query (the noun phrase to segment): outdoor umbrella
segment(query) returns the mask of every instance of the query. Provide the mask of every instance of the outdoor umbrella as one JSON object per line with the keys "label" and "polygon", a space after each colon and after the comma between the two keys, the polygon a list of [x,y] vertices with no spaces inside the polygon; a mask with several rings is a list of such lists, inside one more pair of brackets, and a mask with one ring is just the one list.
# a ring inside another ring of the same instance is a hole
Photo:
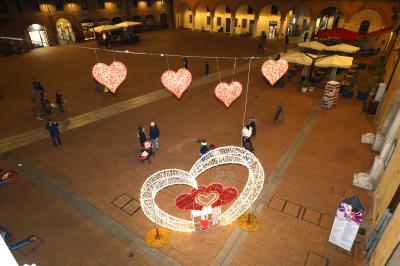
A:
{"label": "outdoor umbrella", "polygon": [[315,65],[315,66],[323,68],[333,68],[332,71],[331,80],[335,80],[337,68],[350,68],[352,65],[353,61],[353,57],[334,55],[332,56],[327,56],[316,60]]}
{"label": "outdoor umbrella", "polygon": [[312,49],[314,50],[321,51],[326,50],[327,46],[317,41],[312,41],[310,42],[304,42],[298,43],[298,46],[304,48]]}
{"label": "outdoor umbrella", "polygon": [[125,28],[139,26],[143,24],[143,22],[135,22],[129,21],[125,21],[114,25],[115,26],[122,27],[120,28]]}
{"label": "outdoor umbrella", "polygon": [[319,56],[312,54],[308,54],[300,52],[291,52],[283,54],[282,54],[280,58],[285,60],[291,63],[294,63],[309,66],[313,63],[313,58],[317,58]]}
{"label": "outdoor umbrella", "polygon": [[348,45],[350,44],[341,43],[336,45],[328,46],[326,50],[331,51],[341,52],[350,53],[354,53],[360,50],[361,48],[356,46]]}
{"label": "outdoor umbrella", "polygon": [[353,41],[358,40],[363,37],[362,36],[362,35],[356,32],[351,31],[341,28],[333,28],[335,29],[330,29],[326,30],[318,31],[317,36],[319,38],[333,38],[337,39]]}
{"label": "outdoor umbrella", "polygon": [[110,31],[120,29],[121,27],[114,25],[100,25],[102,26],[98,26],[94,28],[94,31],[98,33],[101,33],[103,31]]}

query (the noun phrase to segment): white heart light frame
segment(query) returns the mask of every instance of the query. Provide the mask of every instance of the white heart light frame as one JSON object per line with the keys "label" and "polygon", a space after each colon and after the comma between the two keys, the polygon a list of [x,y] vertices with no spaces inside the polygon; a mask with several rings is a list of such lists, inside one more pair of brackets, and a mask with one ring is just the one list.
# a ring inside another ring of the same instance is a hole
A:
{"label": "white heart light frame", "polygon": [[194,164],[190,172],[178,169],[167,169],[156,172],[146,179],[141,188],[140,199],[141,207],[144,213],[150,220],[159,225],[174,231],[189,232],[195,231],[195,225],[193,220],[187,220],[175,217],[165,212],[158,207],[155,201],[156,194],[161,190],[166,187],[174,185],[187,185],[197,189],[198,187],[196,179],[200,174],[209,169],[220,165],[231,164],[238,164],[248,168],[248,179],[246,184],[239,196],[229,208],[220,215],[219,220],[221,225],[227,225],[234,221],[248,209],[250,208],[262,190],[265,178],[264,170],[260,162],[254,154],[243,148],[235,146],[226,146],[212,150],[207,153]]}

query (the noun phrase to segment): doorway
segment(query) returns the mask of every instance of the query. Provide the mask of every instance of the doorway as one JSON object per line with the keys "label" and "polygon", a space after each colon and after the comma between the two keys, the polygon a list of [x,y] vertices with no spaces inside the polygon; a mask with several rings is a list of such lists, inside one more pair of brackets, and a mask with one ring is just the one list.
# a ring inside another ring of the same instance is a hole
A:
{"label": "doorway", "polygon": [[249,33],[251,37],[253,35],[254,27],[254,20],[250,20],[249,29]]}
{"label": "doorway", "polygon": [[231,18],[226,18],[226,32],[229,33],[230,33],[231,27]]}
{"label": "doorway", "polygon": [[33,24],[28,27],[28,32],[34,48],[45,47],[49,46],[47,34],[45,29],[44,26],[37,24]]}
{"label": "doorway", "polygon": [[60,44],[62,44],[70,42],[75,42],[75,38],[74,33],[73,33],[71,24],[68,20],[64,18],[60,18],[57,22],[56,24],[57,32],[57,36]]}

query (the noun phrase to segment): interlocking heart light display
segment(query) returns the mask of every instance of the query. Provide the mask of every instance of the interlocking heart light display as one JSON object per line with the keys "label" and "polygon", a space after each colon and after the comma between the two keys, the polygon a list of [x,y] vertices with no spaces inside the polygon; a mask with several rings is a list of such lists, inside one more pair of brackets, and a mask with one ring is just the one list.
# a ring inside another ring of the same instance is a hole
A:
{"label": "interlocking heart light display", "polygon": [[105,86],[114,94],[116,90],[124,80],[126,78],[127,74],[127,69],[125,65],[121,62],[117,61],[112,62],[109,66],[103,63],[97,63],[92,69],[92,75],[94,79]]}
{"label": "interlocking heart light display", "polygon": [[177,72],[170,70],[165,71],[162,75],[161,77],[161,81],[164,87],[168,90],[175,94],[175,95],[178,99],[182,96],[183,92],[187,90],[192,80],[192,76],[189,70],[185,69],[186,68],[182,68],[177,71]]}
{"label": "interlocking heart light display", "polygon": [[[208,169],[221,165],[230,164],[238,164],[248,168],[248,180],[242,191],[232,205],[223,212],[219,217],[219,221],[221,225],[226,225],[233,222],[249,208],[257,198],[263,187],[264,181],[264,171],[260,162],[252,153],[240,147],[232,146],[227,146],[211,150],[195,163],[189,172],[178,169],[170,169],[159,171],[148,177],[142,186],[140,196],[141,207],[145,215],[152,221],[160,226],[176,231],[187,232],[195,231],[195,227],[194,220],[189,220],[178,218],[165,212],[159,208],[155,201],[156,194],[164,188],[175,185],[187,185],[197,190],[202,188],[197,183],[196,178]],[[199,199],[205,203],[215,204],[218,200],[213,203],[214,199],[209,199],[207,193],[205,198]]]}
{"label": "interlocking heart light display", "polygon": [[229,85],[227,83],[223,82],[219,83],[215,88],[215,93],[216,97],[220,100],[228,107],[241,95],[242,91],[242,84],[236,81],[232,81]]}
{"label": "interlocking heart light display", "polygon": [[287,72],[288,68],[288,63],[286,60],[280,59],[278,61],[272,60],[266,60],[263,64],[261,68],[262,75],[267,79],[271,86],[272,86]]}

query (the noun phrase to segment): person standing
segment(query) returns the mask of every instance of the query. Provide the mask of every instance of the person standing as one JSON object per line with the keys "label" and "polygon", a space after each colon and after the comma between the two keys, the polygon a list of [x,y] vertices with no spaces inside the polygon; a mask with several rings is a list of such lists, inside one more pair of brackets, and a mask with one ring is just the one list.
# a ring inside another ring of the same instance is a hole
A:
{"label": "person standing", "polygon": [[205,64],[205,74],[204,74],[207,78],[209,75],[209,65],[208,60]]}
{"label": "person standing", "polygon": [[256,119],[253,117],[251,117],[250,121],[249,119],[249,124],[252,130],[252,137],[255,138],[256,134]]}
{"label": "person standing", "polygon": [[56,103],[59,108],[61,113],[64,113],[64,109],[63,106],[64,100],[60,91],[58,90],[57,89],[56,96]]}
{"label": "person standing", "polygon": [[286,53],[289,42],[289,36],[287,33],[285,36],[285,51]]}
{"label": "person standing", "polygon": [[244,146],[245,141],[251,137],[252,135],[252,129],[250,125],[248,123],[244,128],[243,126],[242,133],[242,140]]}
{"label": "person standing", "polygon": [[303,38],[304,42],[306,42],[308,38],[308,33],[307,30],[304,34]]}
{"label": "person standing", "polygon": [[185,69],[188,69],[188,60],[185,56],[183,59],[183,65]]}
{"label": "person standing", "polygon": [[143,127],[139,126],[138,129],[138,134],[137,136],[139,140],[141,147],[144,147],[144,144],[147,138],[146,136],[145,129]]}
{"label": "person standing", "polygon": [[46,125],[46,128],[48,131],[52,140],[54,146],[57,147],[59,144],[61,147],[62,143],[60,137],[60,132],[58,128],[59,124],[55,122],[51,119],[48,119],[48,121]]}
{"label": "person standing", "polygon": [[154,149],[158,151],[159,149],[158,139],[160,134],[160,131],[157,124],[155,122],[151,122],[150,125],[149,133],[150,141],[152,145],[153,149],[154,151]]}

